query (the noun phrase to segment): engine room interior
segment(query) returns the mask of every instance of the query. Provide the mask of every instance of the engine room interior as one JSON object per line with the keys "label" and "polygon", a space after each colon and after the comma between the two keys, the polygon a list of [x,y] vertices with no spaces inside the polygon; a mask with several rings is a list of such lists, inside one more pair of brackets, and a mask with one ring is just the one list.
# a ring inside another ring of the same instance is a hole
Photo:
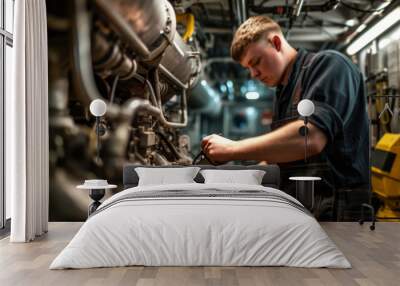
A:
{"label": "engine room interior", "polygon": [[256,286],[269,285],[399,285],[400,261],[400,0],[0,0],[0,285],[138,285],[227,285]]}
{"label": "engine room interior", "polygon": [[[273,0],[269,1],[247,0],[114,0],[81,0],[65,1],[47,0],[49,91],[50,221],[79,221],[86,216],[90,200],[85,193],[76,191],[75,187],[84,179],[107,178],[108,182],[119,184],[122,180],[122,168],[126,164],[162,166],[171,165],[191,165],[201,150],[201,139],[210,134],[220,134],[229,139],[238,140],[271,132],[276,90],[251,77],[250,72],[231,58],[230,48],[235,31],[249,16],[264,15],[270,17],[280,25],[287,40],[295,48],[316,52],[329,49],[341,51],[359,66],[365,76],[384,72],[391,83],[392,92],[397,95],[399,80],[399,55],[394,65],[390,52],[399,54],[398,28],[383,40],[375,41],[354,52],[348,50],[351,41],[360,35],[364,26],[375,21],[396,7],[396,1],[339,0]],[[371,139],[376,143],[385,132],[398,132],[398,117],[386,115],[379,120],[387,119],[386,124],[371,125]],[[229,164],[258,164],[258,160],[237,160]],[[371,101],[373,116],[379,115],[380,98],[375,106]],[[119,191],[119,188],[107,191],[106,198]],[[399,110],[398,100],[392,101],[392,109]],[[377,125],[388,129],[384,132]],[[389,121],[393,118],[391,127]]]}

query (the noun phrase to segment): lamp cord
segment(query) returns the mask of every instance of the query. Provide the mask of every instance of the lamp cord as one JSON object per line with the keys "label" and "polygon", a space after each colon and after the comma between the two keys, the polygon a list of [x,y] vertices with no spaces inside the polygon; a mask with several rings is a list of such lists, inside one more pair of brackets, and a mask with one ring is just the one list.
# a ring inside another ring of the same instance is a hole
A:
{"label": "lamp cord", "polygon": [[100,138],[99,131],[100,121],[100,117],[96,116],[96,135],[97,139],[96,154],[96,163],[99,164],[100,162],[99,153],[100,143],[99,136]]}
{"label": "lamp cord", "polygon": [[307,162],[307,134],[308,136],[307,131],[308,131],[307,128],[308,119],[306,116],[304,120],[305,126],[305,131],[304,129],[305,133],[305,160],[304,158],[305,162],[306,164]]}

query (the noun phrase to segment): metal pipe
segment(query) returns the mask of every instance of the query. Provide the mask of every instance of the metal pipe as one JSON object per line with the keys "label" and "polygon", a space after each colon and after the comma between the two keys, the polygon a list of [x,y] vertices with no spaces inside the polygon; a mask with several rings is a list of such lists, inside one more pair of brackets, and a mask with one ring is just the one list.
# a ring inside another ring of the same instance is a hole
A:
{"label": "metal pipe", "polygon": [[241,0],[241,8],[242,14],[241,19],[242,17],[242,24],[245,20],[246,22],[247,16],[247,5],[246,0]]}
{"label": "metal pipe", "polygon": [[[177,32],[171,44],[165,51],[161,60],[160,64],[167,69],[169,73],[173,75],[174,79],[171,80],[174,82],[180,82],[179,85],[184,89],[190,88],[191,82],[196,75],[197,71],[197,67],[201,66],[200,62],[198,61],[199,55],[195,55],[197,51],[194,51],[186,44],[184,42]],[[161,71],[165,74],[165,71]]]}
{"label": "metal pipe", "polygon": [[147,65],[152,65],[157,66],[159,58],[165,51],[173,41],[177,34],[176,29],[176,18],[173,6],[168,0],[138,0],[134,1],[118,0],[108,1],[110,0],[92,0],[105,20],[110,26],[134,52],[138,52],[138,61],[145,61]]}
{"label": "metal pipe", "polygon": [[[159,86],[159,82],[158,71],[154,70],[154,74],[155,90],[152,86],[150,82],[139,75],[135,75],[135,78],[145,83],[149,90],[150,94],[150,98],[153,107],[160,111],[155,113],[154,109],[151,109],[152,115],[156,116],[162,125],[169,127],[181,128],[187,126],[187,102],[186,93],[183,89],[182,99],[182,103],[181,107],[183,111],[183,122],[179,123],[171,122],[167,121],[163,113],[162,108],[161,96]],[[136,109],[137,109],[136,105],[132,105]],[[134,113],[137,111],[133,110],[132,112]],[[149,100],[144,101],[149,103]],[[132,104],[130,103],[128,106]]]}
{"label": "metal pipe", "polygon": [[138,111],[146,111],[150,114],[156,117],[159,117],[161,112],[159,108],[152,106],[148,100],[138,99],[133,99],[124,104],[124,105],[121,111],[123,117],[128,118],[134,119],[137,115]]}
{"label": "metal pipe", "polygon": [[176,77],[166,68],[161,64],[158,66],[161,72],[169,79],[175,84],[179,86],[179,87],[183,89],[186,89],[190,86],[187,84],[185,84],[182,82]]}
{"label": "metal pipe", "polygon": [[81,91],[84,92],[87,97],[83,99],[88,106],[92,100],[100,98],[105,101],[107,106],[107,115],[113,118],[121,118],[130,122],[138,110],[145,110],[156,117],[160,118],[161,109],[154,107],[147,101],[129,101],[121,107],[115,104],[111,103],[101,96],[95,84],[91,61],[90,28],[90,20],[89,13],[86,9],[87,0],[75,0],[75,10],[74,29],[73,34],[77,43],[75,46],[74,53],[76,68],[78,75],[78,80],[82,88]]}
{"label": "metal pipe", "polygon": [[[282,15],[293,14],[293,7],[287,6],[289,7],[283,6],[285,5],[279,6],[274,6],[266,7],[251,5],[249,5],[251,11],[252,11],[259,14],[277,14]],[[333,9],[339,2],[338,0],[327,0],[324,4],[308,5],[303,5],[301,10],[304,12],[325,12]]]}
{"label": "metal pipe", "polygon": [[[162,112],[158,73],[155,69],[155,84],[156,90],[155,93],[150,83],[146,82],[152,95],[158,100],[158,107],[152,106],[149,101],[136,99],[126,102],[121,108],[117,105],[111,103],[101,96],[95,84],[91,61],[90,26],[91,21],[89,13],[86,9],[87,0],[75,0],[75,12],[74,30],[73,34],[77,43],[75,46],[74,52],[78,75],[78,79],[84,93],[86,94],[87,98],[83,98],[88,105],[92,100],[100,98],[106,102],[107,106],[107,115],[113,118],[120,118],[128,120],[130,122],[136,114],[138,110],[144,110],[158,118],[161,124],[169,127],[180,128],[187,126],[187,105],[186,90],[189,86],[182,83],[165,68],[160,65],[160,70],[175,83],[182,88],[182,100],[183,122],[177,123],[167,121]],[[104,2],[103,0],[95,0],[97,1]]]}
{"label": "metal pipe", "polygon": [[[73,29],[73,37],[77,44],[74,47],[73,54],[74,52],[74,64],[78,75],[77,79],[82,91],[87,96],[81,98],[88,106],[93,99],[104,99],[99,92],[95,83],[93,72],[91,58],[92,60],[91,51],[90,34],[91,18],[88,11],[86,10],[87,4],[87,0],[75,0],[74,6],[75,10],[74,16],[75,14]],[[107,106],[107,114],[112,117],[117,117],[119,114],[119,108],[117,105],[106,102]]]}
{"label": "metal pipe", "polygon": [[293,6],[293,14],[291,14],[295,17],[298,17],[300,15],[302,7],[303,7],[304,0],[296,0]]}
{"label": "metal pipe", "polygon": [[[173,8],[169,2],[165,0],[161,1],[157,0],[128,1],[118,0],[113,1],[103,0],[93,0],[101,14],[114,30],[133,52],[137,52],[139,57],[137,61],[144,61],[145,65],[155,67],[161,64],[162,66],[161,70],[166,77],[181,88],[186,89],[190,87],[190,82],[193,76],[196,72],[195,62],[193,60],[193,52],[176,31],[176,23],[175,14]],[[192,15],[188,21],[189,31],[193,31],[194,23],[194,19]]]}
{"label": "metal pipe", "polygon": [[146,45],[142,41],[138,35],[132,29],[126,21],[116,13],[107,0],[95,0],[96,7],[103,15],[107,17],[111,25],[120,35],[123,40],[127,42],[140,57],[147,60],[150,56],[150,52]]}
{"label": "metal pipe", "polygon": [[151,115],[157,118],[160,122],[162,124],[168,127],[173,127],[178,128],[187,126],[187,114],[184,113],[184,123],[172,123],[167,121],[164,116],[161,109],[157,108],[150,104],[149,100],[137,99],[132,99],[125,104],[121,110],[121,113],[124,118],[129,118],[132,120],[137,116],[139,111],[145,111]]}
{"label": "metal pipe", "polygon": [[155,97],[154,92],[151,92],[153,90],[150,82],[146,79],[140,75],[139,74],[135,74],[134,77],[135,78],[143,83],[147,85],[150,91],[150,97],[151,102],[154,106],[158,107],[158,105]]}
{"label": "metal pipe", "polygon": [[187,125],[188,118],[187,117],[187,105],[186,90],[184,89],[182,90],[181,101],[181,107],[183,114],[183,122],[178,123],[176,122],[169,122],[164,116],[161,106],[162,106],[161,97],[159,86],[159,78],[158,71],[156,68],[153,75],[154,77],[154,82],[155,88],[153,91],[153,93],[155,89],[155,93],[161,113],[160,114],[160,122],[165,125],[169,127],[179,128],[186,127]]}
{"label": "metal pipe", "polygon": [[103,78],[116,74],[119,75],[121,80],[126,80],[130,78],[135,74],[137,69],[137,65],[136,61],[132,58],[128,57],[124,51],[120,49],[118,45],[113,43],[106,40],[105,36],[98,32],[95,35],[94,40],[92,44],[92,52],[93,60],[95,71],[99,74],[101,74]]}

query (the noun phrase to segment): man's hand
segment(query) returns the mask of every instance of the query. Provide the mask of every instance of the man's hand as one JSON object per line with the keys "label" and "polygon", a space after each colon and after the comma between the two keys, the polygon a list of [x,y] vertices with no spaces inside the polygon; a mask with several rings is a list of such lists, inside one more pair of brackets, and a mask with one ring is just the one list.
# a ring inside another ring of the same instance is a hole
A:
{"label": "man's hand", "polygon": [[213,134],[203,138],[201,145],[203,151],[211,161],[218,163],[226,162],[234,159],[233,154],[234,156],[234,149],[237,143],[238,142],[223,137],[215,134]]}
{"label": "man's hand", "polygon": [[209,159],[216,163],[220,163],[233,160],[264,160],[271,164],[278,163],[291,162],[304,159],[304,151],[306,147],[308,151],[308,156],[314,156],[322,152],[326,145],[328,140],[324,132],[311,123],[307,124],[309,129],[307,146],[305,146],[305,142],[304,137],[299,134],[299,128],[304,125],[303,120],[297,120],[287,124],[276,130],[263,135],[237,141],[233,141],[218,135],[213,134],[203,138],[201,145],[204,153]]}

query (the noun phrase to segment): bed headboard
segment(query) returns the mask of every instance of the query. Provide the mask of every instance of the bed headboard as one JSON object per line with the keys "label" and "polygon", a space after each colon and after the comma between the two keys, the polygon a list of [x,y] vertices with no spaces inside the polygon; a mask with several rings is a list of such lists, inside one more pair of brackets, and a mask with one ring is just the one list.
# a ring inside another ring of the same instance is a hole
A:
{"label": "bed headboard", "polygon": [[[279,189],[280,183],[280,168],[276,165],[251,165],[247,166],[235,165],[222,165],[218,166],[204,165],[194,165],[203,169],[214,169],[237,170],[242,170],[251,169],[262,170],[267,171],[262,180],[262,185]],[[139,178],[136,172],[135,173],[135,168],[139,167],[158,168],[174,168],[187,167],[185,166],[176,165],[162,166],[146,166],[142,165],[126,164],[123,169],[123,184],[125,189],[137,186]],[[199,183],[203,183],[204,179],[200,173],[198,173],[194,180]]]}

